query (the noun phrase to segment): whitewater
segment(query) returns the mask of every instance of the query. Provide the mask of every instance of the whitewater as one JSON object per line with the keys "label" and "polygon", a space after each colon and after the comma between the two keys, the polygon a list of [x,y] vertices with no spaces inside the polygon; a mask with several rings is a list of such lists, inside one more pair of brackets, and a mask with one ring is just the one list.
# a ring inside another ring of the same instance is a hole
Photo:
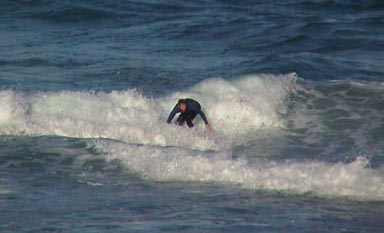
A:
{"label": "whitewater", "polygon": [[[231,145],[237,137],[242,137],[245,141],[245,136],[260,128],[272,128],[282,126],[283,122],[280,118],[277,111],[284,111],[284,101],[287,95],[294,87],[295,75],[291,74],[284,77],[262,76],[256,76],[242,77],[235,81],[226,81],[219,78],[207,80],[188,90],[156,99],[145,97],[136,90],[104,92],[71,92],[65,91],[57,93],[48,92],[26,93],[20,93],[11,89],[0,92],[2,109],[0,116],[1,134],[20,135],[52,135],[85,138],[105,138],[118,140],[130,143],[164,146],[180,146],[194,149],[209,150],[222,150]],[[215,130],[212,136],[202,132],[201,127],[196,130],[188,130],[165,124],[165,119],[178,99],[184,97],[199,99],[203,103],[208,116],[215,125]]]}

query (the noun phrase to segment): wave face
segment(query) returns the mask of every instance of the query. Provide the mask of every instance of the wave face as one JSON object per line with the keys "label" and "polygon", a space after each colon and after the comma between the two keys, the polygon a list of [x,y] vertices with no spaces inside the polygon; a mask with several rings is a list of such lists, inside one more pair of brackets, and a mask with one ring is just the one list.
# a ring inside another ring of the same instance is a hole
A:
{"label": "wave face", "polygon": [[339,81],[335,80],[321,85],[314,85],[309,83],[300,85],[292,99],[292,105],[289,120],[291,136],[292,141],[317,151],[318,153],[332,157],[342,156],[354,149],[360,151],[380,154],[382,143],[384,136],[382,117],[384,113],[384,106],[382,102],[384,86],[382,82],[367,82]]}
{"label": "wave face", "polygon": [[[0,100],[2,107],[0,114],[0,131],[2,135],[60,136],[86,139],[88,146],[96,149],[108,160],[118,159],[130,170],[147,179],[163,181],[194,181],[233,184],[249,189],[261,189],[303,194],[308,193],[327,197],[342,196],[363,200],[384,200],[384,174],[381,166],[384,162],[380,154],[384,134],[381,118],[384,113],[382,84],[335,81],[320,85],[300,79],[296,74],[283,75],[257,75],[243,76],[229,81],[218,78],[206,80],[182,92],[175,92],[167,96],[156,98],[149,98],[134,90],[106,92],[22,92],[7,90],[0,92]],[[193,130],[164,123],[170,111],[180,97],[189,97],[198,100],[214,128],[212,133],[207,132],[201,119],[196,119],[196,126]]]}

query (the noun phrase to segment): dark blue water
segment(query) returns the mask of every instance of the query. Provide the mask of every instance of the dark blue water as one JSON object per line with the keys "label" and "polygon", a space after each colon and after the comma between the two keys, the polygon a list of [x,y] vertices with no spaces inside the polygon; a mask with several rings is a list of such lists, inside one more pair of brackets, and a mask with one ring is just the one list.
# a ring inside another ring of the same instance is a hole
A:
{"label": "dark blue water", "polygon": [[266,73],[277,74],[295,72],[301,77],[307,80],[353,79],[379,81],[383,74],[382,54],[380,50],[382,46],[383,4],[379,1],[288,1],[284,3],[273,3],[266,1],[236,3],[238,1],[192,1],[184,2],[142,1],[138,2],[116,1],[109,3],[101,1],[6,1],[2,5],[1,43],[2,57],[0,62],[3,72],[2,83],[10,88],[20,86],[27,89],[51,90],[64,89],[80,89],[109,90],[132,88],[139,88],[151,95],[164,94],[176,89],[182,89],[208,78],[217,77],[232,78],[243,74]]}
{"label": "dark blue water", "polygon": [[[383,232],[384,170],[384,123],[384,54],[384,5],[382,1],[315,0],[293,1],[95,1],[18,0],[20,1],[0,1],[0,232],[296,232]],[[207,133],[201,120],[196,118],[194,130],[166,125],[165,120],[179,97],[190,97],[200,101],[214,130]]]}

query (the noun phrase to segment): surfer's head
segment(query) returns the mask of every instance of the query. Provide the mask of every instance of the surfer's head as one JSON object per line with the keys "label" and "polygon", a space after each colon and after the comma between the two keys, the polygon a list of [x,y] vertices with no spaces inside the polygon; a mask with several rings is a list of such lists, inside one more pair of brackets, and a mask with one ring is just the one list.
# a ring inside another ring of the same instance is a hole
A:
{"label": "surfer's head", "polygon": [[184,99],[179,99],[178,103],[178,107],[182,113],[183,112],[186,110],[186,100]]}

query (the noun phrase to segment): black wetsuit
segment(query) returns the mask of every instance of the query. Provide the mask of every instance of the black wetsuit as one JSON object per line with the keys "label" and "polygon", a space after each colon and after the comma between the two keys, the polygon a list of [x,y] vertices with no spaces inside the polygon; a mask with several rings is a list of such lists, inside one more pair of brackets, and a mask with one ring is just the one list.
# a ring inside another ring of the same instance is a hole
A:
{"label": "black wetsuit", "polygon": [[176,114],[181,112],[180,116],[177,118],[176,123],[181,126],[186,121],[189,128],[190,126],[190,128],[194,126],[192,122],[192,120],[197,116],[195,115],[199,114],[207,126],[208,122],[206,117],[204,113],[201,109],[201,105],[196,101],[192,99],[185,99],[186,106],[186,110],[182,113],[177,103],[176,105],[170,113],[168,119],[167,118],[167,123],[171,123],[172,120]]}

